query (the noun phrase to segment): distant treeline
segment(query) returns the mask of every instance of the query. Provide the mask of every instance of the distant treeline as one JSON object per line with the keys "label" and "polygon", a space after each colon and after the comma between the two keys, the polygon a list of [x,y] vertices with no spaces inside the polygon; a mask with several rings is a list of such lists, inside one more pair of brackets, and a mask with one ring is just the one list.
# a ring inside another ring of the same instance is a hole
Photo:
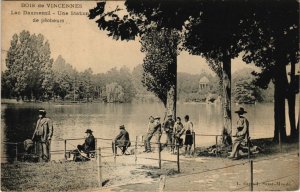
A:
{"label": "distant treeline", "polygon": [[[107,102],[130,102],[134,100],[143,101],[153,101],[157,100],[153,93],[146,90],[142,83],[143,73],[143,69],[142,65],[138,65],[131,71],[125,65],[119,69],[113,68],[105,73],[94,74],[92,70],[89,68],[80,73],[60,55],[53,61],[50,56],[50,47],[48,42],[44,40],[43,35],[32,35],[27,31],[23,31],[19,35],[15,34],[11,41],[11,46],[7,53],[6,64],[7,70],[2,73],[2,83],[1,88],[2,98],[15,98],[19,100],[36,101],[47,101],[51,100],[56,101],[60,100],[65,101],[81,101],[88,102],[97,100]],[[221,93],[218,77],[205,72],[195,75],[178,72],[177,89],[178,100],[185,102],[204,102],[208,99],[215,100]],[[235,102],[244,103],[252,103],[256,101],[271,101],[273,96],[273,88],[271,85],[267,90],[263,90],[253,85],[254,76],[251,75],[251,69],[244,69],[233,74],[233,93]],[[200,79],[204,77],[208,80],[206,89],[200,89]]]}

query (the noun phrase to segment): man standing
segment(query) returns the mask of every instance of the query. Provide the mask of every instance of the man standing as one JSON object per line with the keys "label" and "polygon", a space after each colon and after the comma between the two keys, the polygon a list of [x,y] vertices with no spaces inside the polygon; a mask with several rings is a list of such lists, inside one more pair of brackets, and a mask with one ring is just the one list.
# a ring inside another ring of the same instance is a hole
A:
{"label": "man standing", "polygon": [[46,112],[44,109],[40,109],[42,110],[39,110],[39,118],[37,122],[36,126],[32,139],[34,141],[37,143],[37,149],[39,158],[39,162],[46,162],[50,161],[50,147],[51,141],[53,134],[53,126],[52,122],[50,118],[46,118]]}
{"label": "man standing", "polygon": [[149,117],[149,121],[146,134],[144,140],[144,145],[145,149],[144,152],[147,152],[147,141],[148,135],[151,131],[151,127],[152,127],[154,122],[154,118],[155,117],[151,116]]}
{"label": "man standing", "polygon": [[244,117],[244,114],[248,112],[243,109],[245,108],[239,107],[241,108],[237,111],[234,112],[238,114],[237,129],[237,131],[235,136],[232,137],[236,137],[232,146],[232,151],[230,156],[227,157],[230,158],[238,158],[238,152],[240,145],[244,142],[246,145],[246,142],[250,142],[248,141],[249,131],[249,124],[248,120]]}
{"label": "man standing", "polygon": [[87,129],[85,133],[88,135],[86,136],[84,144],[80,145],[77,146],[77,149],[81,152],[83,152],[87,154],[87,157],[90,157],[90,154],[93,150],[93,154],[95,150],[95,139],[92,133],[93,131],[91,129]]}
{"label": "man standing", "polygon": [[155,117],[153,122],[150,121],[149,126],[149,128],[146,140],[146,145],[145,149],[147,149],[143,152],[151,152],[151,145],[150,143],[153,136],[154,135],[156,136],[156,140],[158,144],[160,142],[160,138],[162,133],[161,128],[160,117],[156,116],[158,117]]}
{"label": "man standing", "polygon": [[170,147],[171,152],[174,147],[173,144],[174,144],[173,139],[173,130],[175,122],[174,121],[172,118],[172,115],[168,115],[168,119],[164,122],[164,130],[166,134],[167,138],[165,145],[166,146],[170,146]]}
{"label": "man standing", "polygon": [[125,129],[125,127],[126,126],[122,125],[120,127],[119,126],[120,132],[113,141],[112,144],[112,149],[113,153],[116,153],[117,155],[117,147],[121,147],[122,149],[122,154],[124,154],[125,153],[127,148],[130,147],[131,143],[130,141],[129,134]]}

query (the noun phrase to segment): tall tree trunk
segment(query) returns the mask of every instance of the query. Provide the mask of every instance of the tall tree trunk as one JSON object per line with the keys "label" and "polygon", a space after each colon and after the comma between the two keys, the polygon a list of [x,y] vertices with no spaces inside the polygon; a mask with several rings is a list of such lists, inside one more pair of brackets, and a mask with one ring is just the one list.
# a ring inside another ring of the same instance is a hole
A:
{"label": "tall tree trunk", "polygon": [[173,63],[169,68],[169,70],[173,77],[173,81],[172,79],[173,84],[170,89],[167,93],[167,115],[172,115],[174,120],[176,119],[176,110],[177,92],[177,55],[174,55],[173,58]]}
{"label": "tall tree trunk", "polygon": [[282,62],[278,62],[278,63],[274,68],[274,78],[275,82],[274,99],[275,100],[274,105],[274,119],[275,123],[274,136],[273,141],[278,142],[279,140],[279,131],[280,133],[281,141],[284,142],[286,141],[286,131],[285,110],[285,99],[287,88],[287,82],[286,67]]}
{"label": "tall tree trunk", "polygon": [[176,120],[176,85],[173,85],[169,91],[168,89],[167,96],[167,114],[165,115],[172,115],[174,120],[175,118]]}
{"label": "tall tree trunk", "polygon": [[297,139],[298,137],[298,133],[296,127],[295,107],[296,97],[296,86],[295,69],[295,62],[293,61],[292,60],[291,65],[290,78],[289,89],[287,97],[288,101],[289,116],[290,124],[290,128],[291,130],[290,135],[292,139]]}
{"label": "tall tree trunk", "polygon": [[223,144],[227,145],[231,145],[232,143],[232,137],[231,139],[232,131],[232,125],[231,106],[231,59],[228,55],[224,54],[227,56],[224,56],[223,61],[223,78],[222,76],[223,82],[223,103],[222,101],[223,107],[223,123],[222,140]]}
{"label": "tall tree trunk", "polygon": [[[173,58],[169,58],[171,59],[171,63],[168,66],[168,71],[171,75],[172,79],[172,84],[170,89],[168,90],[167,95],[167,115],[172,115],[172,116],[175,121],[176,117],[176,112],[177,92],[177,51],[178,41],[179,37],[177,31],[175,36],[173,33],[175,31],[173,31],[169,29],[166,34],[170,34],[166,37],[165,35],[165,40],[167,43],[169,51],[169,55]],[[173,35],[173,38],[169,39],[169,37],[172,37]]]}

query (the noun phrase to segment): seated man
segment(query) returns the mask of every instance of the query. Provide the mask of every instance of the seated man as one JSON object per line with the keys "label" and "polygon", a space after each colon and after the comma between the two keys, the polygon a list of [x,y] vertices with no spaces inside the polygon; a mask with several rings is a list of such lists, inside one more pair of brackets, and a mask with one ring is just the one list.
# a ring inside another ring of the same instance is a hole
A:
{"label": "seated man", "polygon": [[248,127],[249,129],[249,123],[247,119],[242,115],[246,113],[248,113],[244,110],[245,109],[241,107],[238,111],[234,112],[238,114],[239,118],[237,122],[237,131],[235,136],[236,138],[232,146],[232,150],[231,155],[227,158],[238,158],[238,153],[240,148],[242,144],[245,145],[248,140],[249,132]]}
{"label": "seated man", "polygon": [[88,158],[90,157],[90,154],[94,154],[95,152],[95,139],[92,133],[93,131],[91,129],[87,129],[85,133],[88,135],[86,136],[84,144],[80,145],[77,146],[77,149],[81,152],[82,152],[86,153]]}
{"label": "seated man", "polygon": [[120,128],[120,132],[113,141],[112,144],[112,149],[113,153],[116,153],[117,155],[117,147],[121,147],[122,149],[122,154],[124,154],[125,153],[127,148],[130,147],[131,143],[129,137],[129,133],[125,130],[125,126],[123,125],[122,125],[118,128]]}

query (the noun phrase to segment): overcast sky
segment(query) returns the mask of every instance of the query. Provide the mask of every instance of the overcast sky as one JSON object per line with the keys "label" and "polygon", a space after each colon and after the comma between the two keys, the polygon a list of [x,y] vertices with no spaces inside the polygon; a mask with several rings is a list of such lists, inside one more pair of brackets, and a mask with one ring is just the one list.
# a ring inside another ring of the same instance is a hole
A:
{"label": "overcast sky", "polygon": [[[10,46],[10,41],[14,33],[19,33],[23,30],[27,30],[31,33],[39,34],[40,32],[49,41],[53,59],[56,59],[59,54],[69,63],[75,67],[79,72],[90,67],[94,73],[103,73],[114,67],[118,68],[124,65],[132,69],[139,64],[142,64],[143,60],[144,54],[140,52],[140,45],[138,41],[116,41],[106,35],[107,32],[99,30],[94,20],[90,20],[85,16],[61,16],[57,15],[57,11],[62,9],[51,9],[52,16],[11,15],[11,11],[21,11],[25,10],[30,11],[48,11],[48,8],[21,8],[21,2],[15,1],[2,1],[2,70],[5,70],[5,63],[6,51]],[[198,74],[202,71],[210,71],[209,67],[204,59],[198,56],[194,56],[190,55],[186,52],[182,52],[178,57],[178,72],[185,72],[193,74]],[[54,19],[64,19],[65,23],[32,23],[33,18],[41,19],[50,17]],[[86,11],[96,6],[96,2],[90,1],[86,2],[80,1],[78,3],[82,4],[82,9],[72,9],[75,11]],[[232,61],[232,71],[249,66],[244,63],[240,57]],[[115,7],[116,2],[108,2],[111,7]],[[75,2],[73,1],[67,1],[68,4]],[[41,2],[45,4],[50,2]],[[56,4],[61,2],[55,1]]]}

